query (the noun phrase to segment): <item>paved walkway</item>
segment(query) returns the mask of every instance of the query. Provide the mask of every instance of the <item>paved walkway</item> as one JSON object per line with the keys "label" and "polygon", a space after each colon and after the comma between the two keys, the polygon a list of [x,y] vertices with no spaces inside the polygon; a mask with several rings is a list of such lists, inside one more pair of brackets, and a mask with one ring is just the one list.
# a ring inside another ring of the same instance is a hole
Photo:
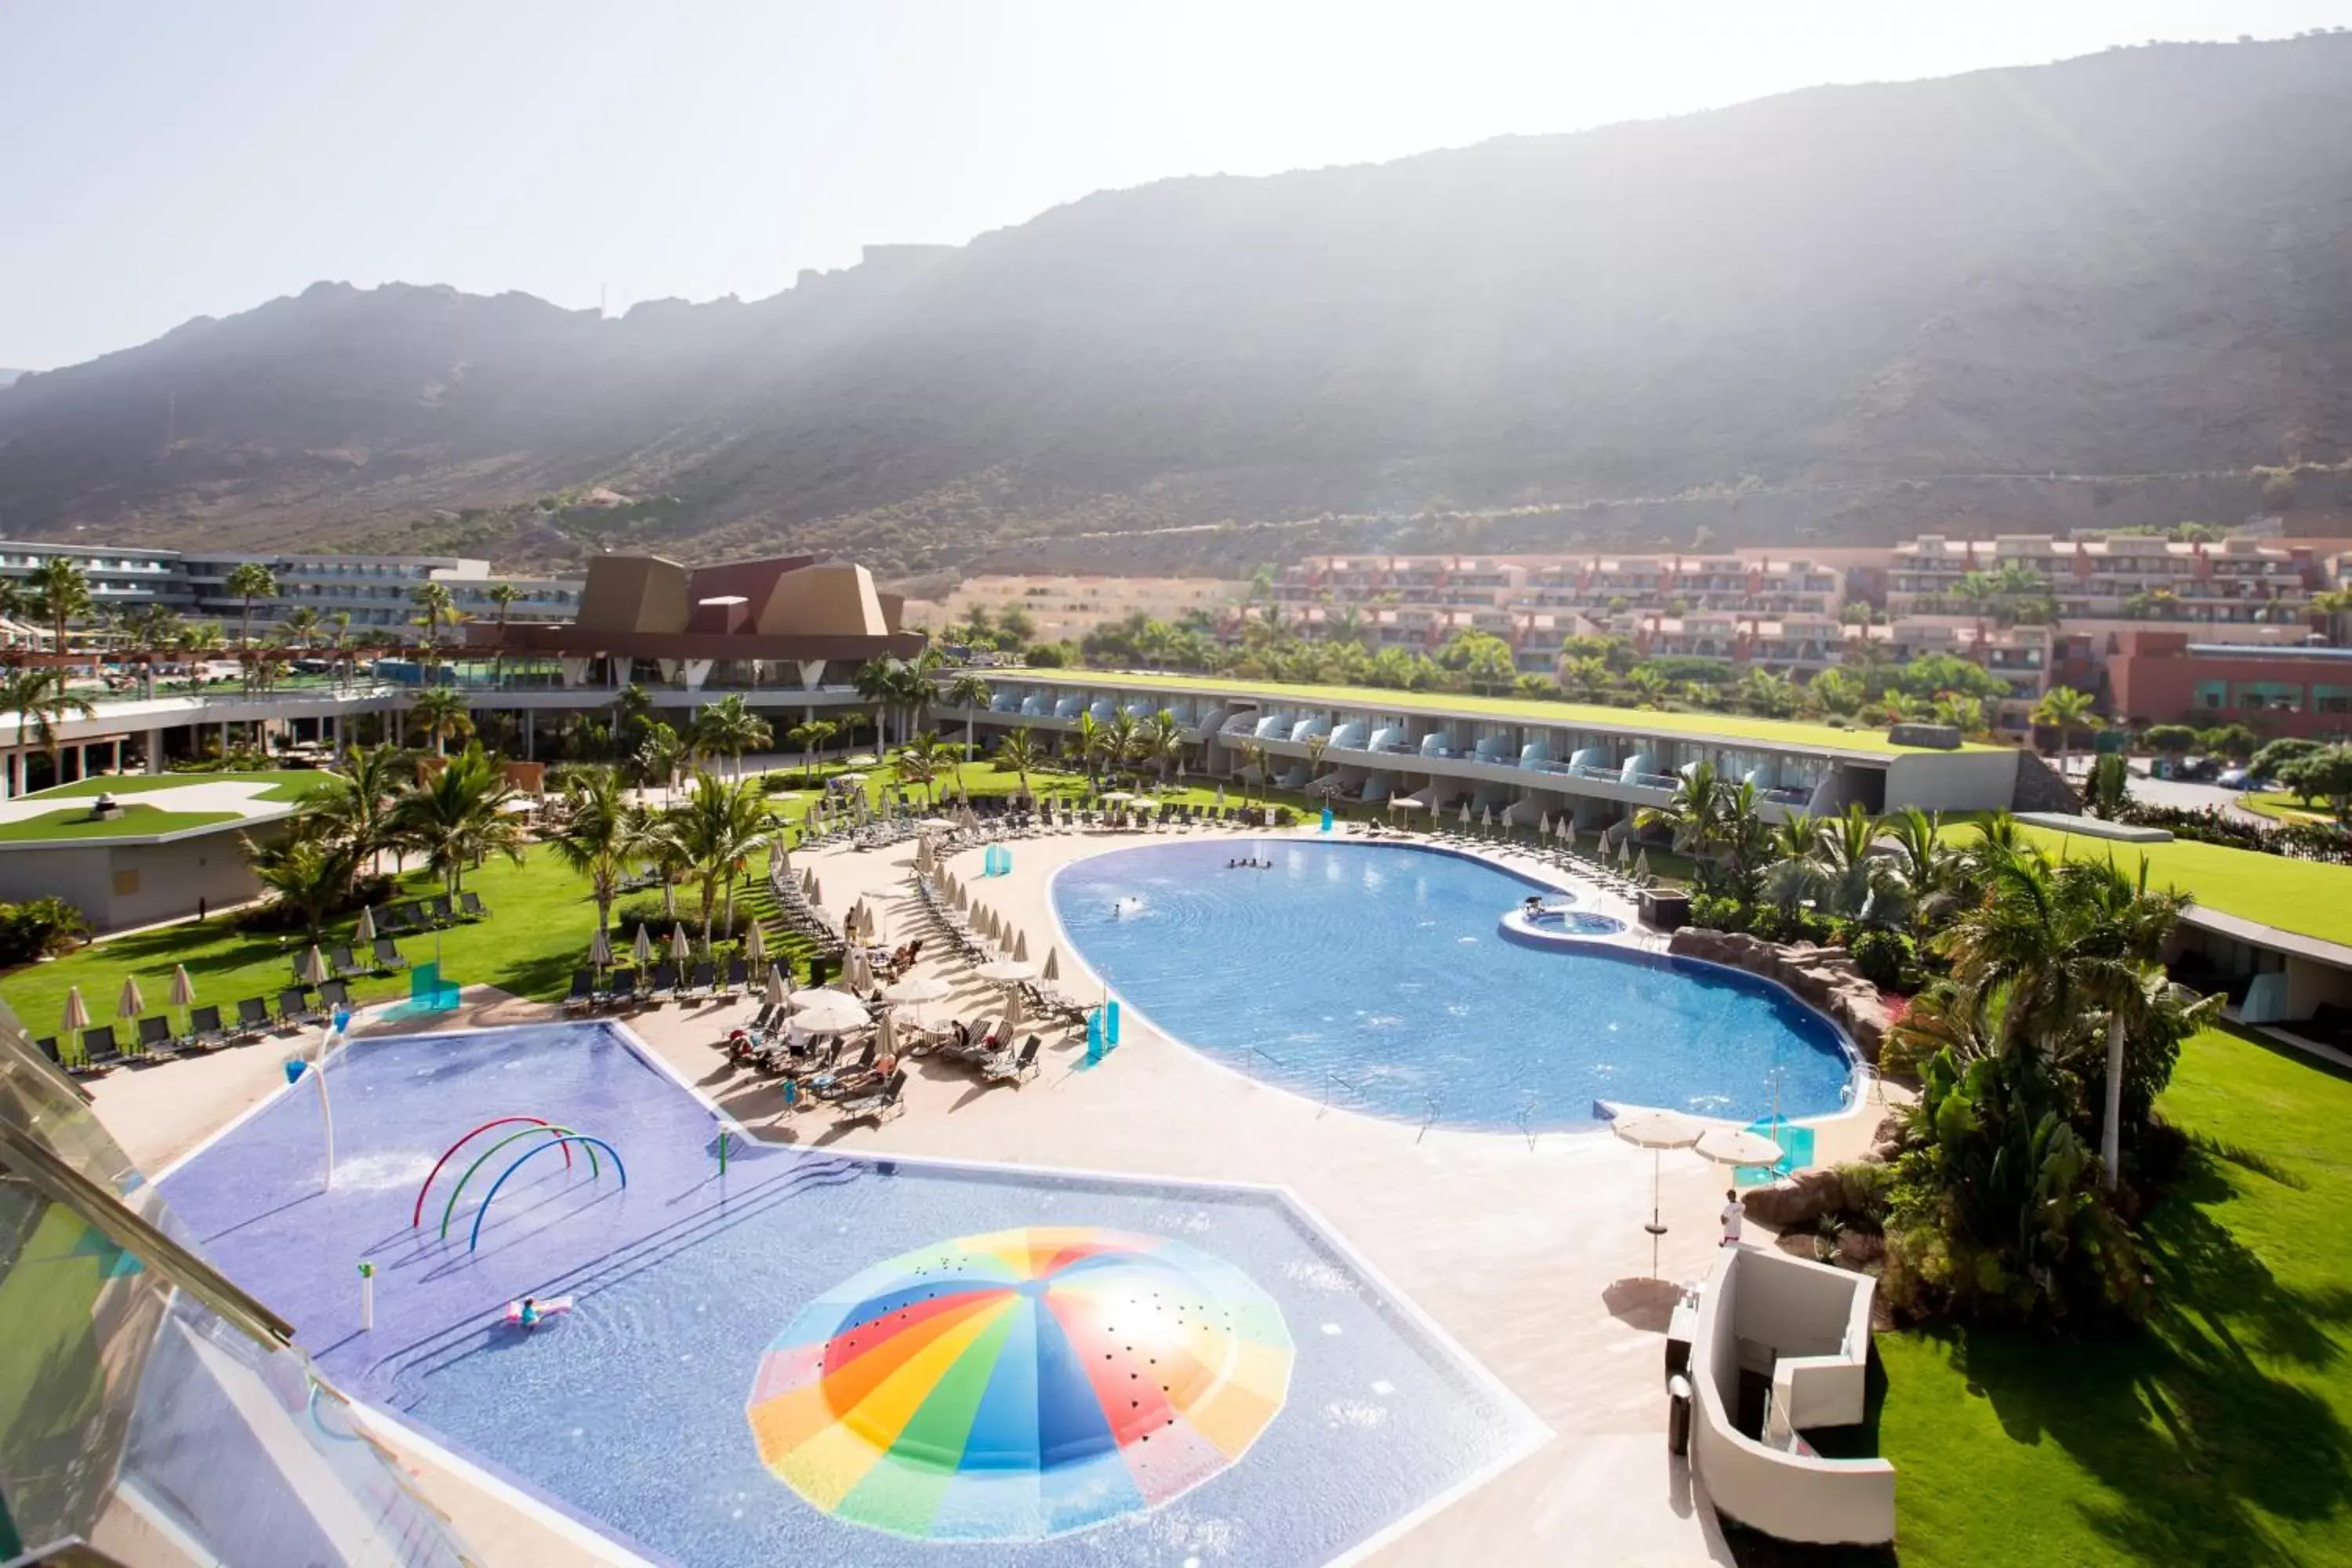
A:
{"label": "paved walkway", "polygon": [[[1077,1033],[1048,1035],[1045,1071],[1024,1087],[986,1087],[950,1063],[913,1062],[905,1116],[883,1127],[836,1124],[824,1112],[787,1116],[773,1081],[730,1067],[720,1043],[751,1005],[738,1000],[639,1010],[625,1021],[686,1079],[762,1136],[816,1147],[1285,1184],[1536,1411],[1556,1438],[1375,1553],[1380,1563],[1728,1563],[1712,1516],[1665,1448],[1662,1332],[1670,1291],[1650,1278],[1651,1156],[1599,1133],[1490,1134],[1402,1125],[1325,1107],[1234,1072],[1133,1021],[1117,1052],[1087,1069]],[[151,1170],[276,1088],[290,1042],[109,1077],[93,1085],[100,1116]],[[1136,835],[1081,835],[1013,844],[1014,873],[985,882],[987,904],[1024,931],[1039,961],[1056,940],[1045,897],[1052,870],[1074,858],[1139,841]],[[1661,1163],[1662,1210],[1669,1226],[1657,1271],[1670,1280],[1697,1277],[1711,1259],[1722,1173],[1691,1155],[1669,1153]],[[413,1457],[419,1481],[491,1563],[582,1560],[503,1505]],[[911,845],[877,852],[828,851],[810,857],[834,909],[866,896],[880,908],[893,942],[922,934],[926,921],[911,885]],[[404,1027],[539,1021],[555,1011],[481,988],[467,992],[459,1014]],[[923,966],[955,987],[929,1015],[977,1016],[997,994],[933,944]],[[1867,1143],[1880,1107],[1817,1122],[1821,1160],[1845,1158]],[[1066,990],[1100,988],[1076,952],[1059,955]],[[949,863],[968,887],[981,885],[976,849]]]}

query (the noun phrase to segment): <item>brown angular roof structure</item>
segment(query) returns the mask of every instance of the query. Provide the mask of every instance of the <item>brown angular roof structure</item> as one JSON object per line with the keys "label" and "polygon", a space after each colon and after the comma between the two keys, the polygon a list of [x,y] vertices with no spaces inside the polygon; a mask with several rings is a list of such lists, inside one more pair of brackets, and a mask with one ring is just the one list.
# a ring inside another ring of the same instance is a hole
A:
{"label": "brown angular roof structure", "polygon": [[850,563],[820,563],[806,555],[772,557],[690,568],[656,555],[607,554],[590,558],[577,620],[564,625],[523,625],[467,624],[468,647],[509,651],[661,658],[850,659],[919,656],[925,639],[898,626],[902,597],[878,592],[867,569]]}

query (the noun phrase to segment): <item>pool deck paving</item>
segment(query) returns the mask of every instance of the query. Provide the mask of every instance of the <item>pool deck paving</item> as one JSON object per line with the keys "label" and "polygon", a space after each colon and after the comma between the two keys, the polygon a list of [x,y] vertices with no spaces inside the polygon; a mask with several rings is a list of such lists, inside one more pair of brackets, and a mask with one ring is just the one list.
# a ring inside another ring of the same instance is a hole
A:
{"label": "pool deck paving", "polygon": [[[1400,1123],[1323,1105],[1235,1072],[1160,1035],[1130,1012],[1120,1047],[1089,1068],[1079,1031],[1048,1032],[1042,1072],[1024,1085],[987,1087],[954,1065],[922,1058],[911,1063],[905,1115],[887,1124],[836,1123],[827,1108],[788,1116],[774,1081],[730,1066],[721,1043],[751,1005],[741,999],[637,1009],[623,1021],[685,1080],[760,1137],[854,1152],[1283,1185],[1549,1425],[1554,1436],[1508,1468],[1391,1534],[1361,1560],[1380,1563],[1729,1563],[1728,1552],[1684,1464],[1667,1454],[1663,1331],[1672,1292],[1651,1279],[1651,1156],[1598,1131],[1496,1134]],[[153,1171],[278,1088],[290,1039],[97,1080],[97,1110],[133,1157]],[[1047,897],[1053,870],[1075,858],[1165,837],[1099,833],[1015,841],[1012,873],[982,881],[978,848],[947,862],[958,878],[1026,935],[1034,958],[1057,946],[1065,991],[1101,991],[1079,953],[1061,944]],[[490,1564],[594,1561],[593,1554],[412,1448],[402,1450],[421,1487]],[[1697,1279],[1710,1264],[1725,1173],[1688,1153],[1660,1161],[1660,1207],[1666,1226],[1656,1272],[1669,1281]],[[826,850],[808,856],[835,910],[865,897],[882,911],[886,939],[901,942],[929,929],[912,884],[912,844],[876,851]],[[469,988],[457,1013],[388,1026],[405,1030],[543,1021],[558,1010],[483,988]],[[925,1016],[978,1017],[997,994],[933,941],[921,965],[955,987]],[[1872,1103],[1817,1122],[1817,1161],[1849,1159],[1866,1146],[1885,1107]],[[1546,869],[1515,858],[1509,868],[1545,877]]]}

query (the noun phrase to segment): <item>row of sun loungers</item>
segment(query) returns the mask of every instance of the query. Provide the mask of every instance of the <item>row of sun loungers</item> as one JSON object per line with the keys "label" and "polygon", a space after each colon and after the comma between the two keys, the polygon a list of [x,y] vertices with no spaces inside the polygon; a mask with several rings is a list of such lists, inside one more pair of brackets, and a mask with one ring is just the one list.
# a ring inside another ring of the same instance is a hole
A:
{"label": "row of sun loungers", "polygon": [[220,1005],[193,1006],[185,1029],[176,1028],[167,1014],[140,1018],[129,1032],[113,1025],[96,1026],[81,1030],[78,1040],[62,1044],[58,1036],[40,1037],[34,1044],[53,1064],[71,1071],[98,1071],[121,1065],[223,1047],[323,1022],[339,1008],[349,1005],[348,987],[341,981],[328,981],[312,1002],[308,986],[290,986],[280,992],[274,1010],[265,996],[238,1000],[226,1017]]}
{"label": "row of sun loungers", "polygon": [[664,1002],[718,999],[751,986],[749,963],[740,955],[729,959],[723,967],[713,962],[698,962],[684,968],[666,960],[641,973],[633,967],[617,967],[603,974],[585,969],[573,971],[570,988],[562,1005],[568,1013]]}

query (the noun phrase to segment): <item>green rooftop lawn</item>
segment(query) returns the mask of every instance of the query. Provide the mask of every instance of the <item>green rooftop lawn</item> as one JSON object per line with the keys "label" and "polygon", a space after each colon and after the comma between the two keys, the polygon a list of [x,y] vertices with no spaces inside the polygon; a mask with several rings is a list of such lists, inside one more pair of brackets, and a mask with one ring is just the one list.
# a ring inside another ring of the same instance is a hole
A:
{"label": "green rooftop lawn", "polygon": [[[1388,689],[1296,685],[1200,676],[1068,669],[997,671],[1006,679],[1042,679],[1118,688],[1184,689],[1262,695],[1301,701],[1369,707],[1378,710],[1480,713],[1525,721],[1570,726],[1601,725],[1685,738],[1752,740],[1789,746],[1833,749],[1884,755],[1936,753],[1892,743],[1883,729],[1839,729],[1827,724],[1706,712],[1643,710],[1526,699],[1404,691]],[[1967,750],[1999,749],[1970,742]]]}
{"label": "green rooftop lawn", "polygon": [[326,784],[332,775],[321,770],[289,770],[112,775],[84,779],[37,792],[31,798],[81,798],[107,795],[119,796],[150,794],[209,784],[255,784],[268,786],[256,799],[273,802],[298,802]]}
{"label": "green rooftop lawn", "polygon": [[2352,1162],[2344,1157],[2344,1129],[2352,1123],[2352,1077],[2233,1030],[2210,1029],[2189,1042],[2162,1110],[2195,1141],[2184,1175],[2147,1217],[2151,1268],[2164,1306],[2142,1333],[2054,1342],[1992,1329],[1948,1327],[1879,1335],[1885,1380],[1878,1449],[1897,1466],[1898,1552],[1904,1568],[2179,1563],[2309,1564],[2352,1563]]}
{"label": "green rooftop lawn", "polygon": [[2130,869],[2143,854],[2149,863],[2151,882],[2177,887],[2207,908],[2305,935],[2352,945],[2352,867],[2297,859],[2182,839],[2139,845],[2025,826],[2021,830],[2056,854],[2062,851],[2076,859],[2103,858],[2112,852],[2116,864]]}
{"label": "green rooftop lawn", "polygon": [[89,806],[72,805],[35,816],[0,822],[0,842],[14,842],[147,837],[241,820],[236,812],[175,812],[137,803],[124,803],[121,816],[104,820],[88,821]]}

